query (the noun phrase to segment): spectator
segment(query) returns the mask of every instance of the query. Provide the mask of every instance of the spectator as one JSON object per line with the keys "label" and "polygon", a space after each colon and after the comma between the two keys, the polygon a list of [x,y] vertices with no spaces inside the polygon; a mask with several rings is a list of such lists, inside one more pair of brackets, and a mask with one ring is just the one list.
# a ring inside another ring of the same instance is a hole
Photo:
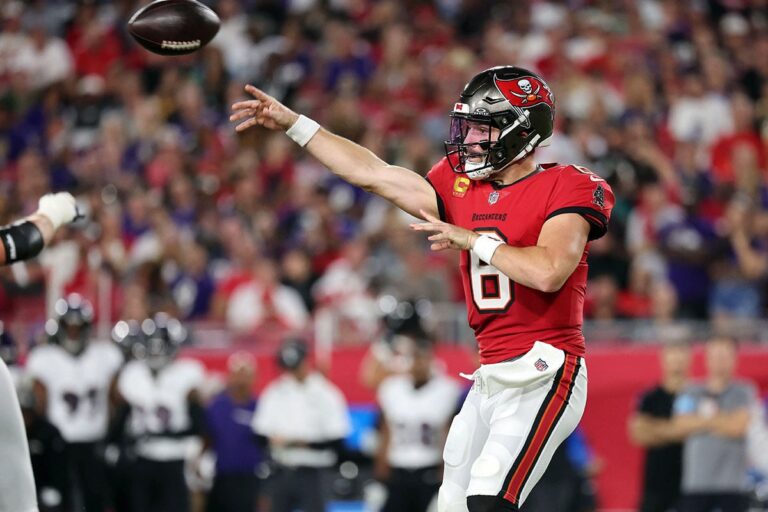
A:
{"label": "spectator", "polygon": [[644,512],[664,512],[672,510],[679,510],[679,502],[682,471],[682,440],[676,436],[672,425],[673,407],[676,397],[687,385],[691,358],[690,349],[686,343],[681,341],[673,341],[665,344],[661,350],[660,357],[662,374],[660,383],[642,394],[637,409],[630,419],[628,425],[629,436],[633,443],[647,449],[644,467],[643,486],[639,511]]}
{"label": "spectator", "polygon": [[209,261],[208,254],[203,246],[195,242],[185,242],[180,255],[181,261],[181,267],[170,283],[170,289],[175,301],[179,308],[182,316],[186,319],[204,318],[209,314],[215,288],[215,282],[209,270]]}
{"label": "spectator", "polygon": [[216,467],[213,485],[207,497],[206,510],[213,512],[253,512],[260,492],[259,480],[256,475],[265,459],[261,448],[257,443],[250,426],[257,404],[252,390],[256,373],[255,361],[251,355],[244,353],[236,353],[228,358],[228,376],[227,389],[215,397],[207,407],[206,412],[207,423],[205,447],[210,447],[216,457]]}
{"label": "spectator", "polygon": [[307,311],[311,312],[314,310],[315,302],[312,293],[312,289],[318,277],[312,268],[312,263],[307,253],[299,248],[289,250],[283,256],[281,264],[282,266],[283,284],[292,288],[301,296]]}
{"label": "spectator", "polygon": [[30,31],[30,39],[29,44],[23,46],[15,56],[15,68],[27,76],[28,83],[32,90],[37,91],[68,79],[73,75],[73,59],[68,47],[64,41],[48,34],[45,27],[41,25],[41,21],[37,21]]}
{"label": "spectator", "polygon": [[713,337],[706,344],[707,377],[703,383],[689,386],[675,400],[673,427],[677,433],[685,436],[683,455],[682,495],[681,512],[745,512],[748,506],[746,476],[748,470],[745,438],[750,420],[750,412],[756,399],[756,391],[753,384],[735,379],[737,356],[737,344],[734,339],[726,337]]}
{"label": "spectator", "polygon": [[271,510],[275,512],[291,512],[297,508],[305,512],[323,512],[328,498],[325,494],[324,470],[334,465],[343,440],[349,433],[350,427],[346,402],[339,389],[319,373],[310,370],[307,344],[302,340],[288,340],[281,346],[277,357],[279,366],[283,371],[282,375],[268,385],[261,396],[253,423],[253,430],[267,440],[271,456],[276,465],[270,486]]}
{"label": "spectator", "polygon": [[296,331],[305,327],[308,320],[308,315],[301,297],[295,290],[278,282],[276,263],[271,260],[263,259],[256,263],[251,279],[235,288],[228,302],[226,313],[227,323],[229,327],[236,331],[243,332],[252,332],[258,328],[272,328],[281,331]]}

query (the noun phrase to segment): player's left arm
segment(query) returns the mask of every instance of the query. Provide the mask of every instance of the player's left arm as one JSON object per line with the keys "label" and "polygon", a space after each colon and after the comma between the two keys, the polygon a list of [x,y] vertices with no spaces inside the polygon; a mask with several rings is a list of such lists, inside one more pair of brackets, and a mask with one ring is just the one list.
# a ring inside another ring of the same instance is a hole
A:
{"label": "player's left arm", "polygon": [[[564,213],[551,218],[543,224],[536,246],[516,247],[501,243],[492,254],[490,263],[512,280],[524,286],[549,293],[558,291],[564,284],[576,268],[583,254],[589,235],[591,227],[588,221],[579,213]],[[477,249],[476,245],[481,235],[461,227],[443,222],[426,212],[421,212],[428,222],[411,224],[413,230],[435,232],[427,238],[432,242],[431,249],[436,251],[449,249],[468,250]]]}

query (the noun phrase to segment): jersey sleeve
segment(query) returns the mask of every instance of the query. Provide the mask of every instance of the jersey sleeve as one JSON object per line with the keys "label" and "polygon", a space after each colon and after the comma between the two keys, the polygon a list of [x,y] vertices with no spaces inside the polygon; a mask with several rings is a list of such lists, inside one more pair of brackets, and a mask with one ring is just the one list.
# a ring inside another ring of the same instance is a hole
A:
{"label": "jersey sleeve", "polygon": [[573,213],[581,215],[590,224],[589,241],[600,238],[606,233],[611,213],[614,203],[614,195],[611,188],[606,181],[586,168],[578,166],[568,166],[563,169],[554,186],[547,208],[547,220],[560,214]]}
{"label": "jersey sleeve", "polygon": [[[452,171],[446,157],[443,159],[436,163],[428,173],[426,179],[434,189],[436,193],[439,216],[442,221],[448,221],[448,213],[447,208],[453,193],[454,186],[461,188],[469,186],[469,179],[465,177],[460,177]],[[466,184],[460,183],[461,179],[466,180]]]}

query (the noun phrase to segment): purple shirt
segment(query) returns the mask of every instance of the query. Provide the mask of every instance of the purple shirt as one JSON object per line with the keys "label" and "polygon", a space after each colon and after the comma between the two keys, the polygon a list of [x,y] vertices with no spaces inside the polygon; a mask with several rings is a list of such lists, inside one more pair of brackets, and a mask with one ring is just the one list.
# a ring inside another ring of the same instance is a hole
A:
{"label": "purple shirt", "polygon": [[251,423],[256,406],[256,401],[253,397],[243,404],[235,404],[226,391],[215,397],[206,410],[208,432],[212,442],[212,447],[217,456],[216,471],[218,475],[227,474],[255,474],[257,466],[263,461],[264,457],[262,450],[257,444],[251,427]]}

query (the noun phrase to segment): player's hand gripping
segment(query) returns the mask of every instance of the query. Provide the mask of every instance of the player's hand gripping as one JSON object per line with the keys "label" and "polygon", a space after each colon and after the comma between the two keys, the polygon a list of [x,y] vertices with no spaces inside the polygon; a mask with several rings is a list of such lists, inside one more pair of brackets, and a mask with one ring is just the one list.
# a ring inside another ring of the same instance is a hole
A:
{"label": "player's hand gripping", "polygon": [[245,91],[255,98],[234,103],[231,108],[230,121],[240,121],[234,130],[241,132],[253,126],[259,125],[271,130],[286,130],[292,126],[298,118],[297,114],[274,98],[252,85],[245,85]]}
{"label": "player's hand gripping", "polygon": [[474,232],[461,227],[444,222],[424,211],[420,209],[420,213],[427,222],[410,224],[413,230],[420,231],[435,232],[427,239],[432,242],[431,246],[431,250],[436,251],[440,251],[448,249],[463,250],[470,250],[479,235]]}

